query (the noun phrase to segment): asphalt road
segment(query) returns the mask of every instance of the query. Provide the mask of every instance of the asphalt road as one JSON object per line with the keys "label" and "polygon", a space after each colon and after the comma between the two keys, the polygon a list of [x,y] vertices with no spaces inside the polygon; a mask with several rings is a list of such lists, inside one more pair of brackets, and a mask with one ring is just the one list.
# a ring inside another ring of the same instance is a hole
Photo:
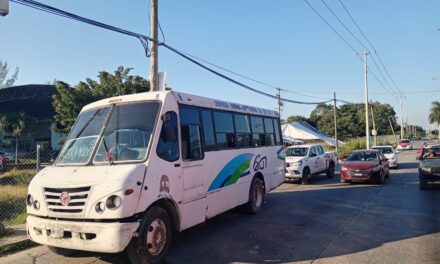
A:
{"label": "asphalt road", "polygon": [[[169,263],[337,263],[440,263],[440,187],[434,185],[430,190],[422,191],[418,189],[417,166],[414,151],[404,151],[399,156],[399,169],[391,171],[390,177],[383,186],[371,184],[340,184],[338,175],[333,179],[328,179],[323,176],[316,178],[312,185],[305,186],[294,183],[285,183],[267,196],[264,210],[261,214],[254,216],[242,214],[236,210],[231,211],[210,220],[206,223],[175,235],[171,251],[167,259]],[[127,257],[124,253],[113,255],[99,255],[88,253],[79,253],[76,257],[68,258],[55,255],[42,245],[34,248],[1,258],[0,263],[6,264],[49,263],[128,263]]]}

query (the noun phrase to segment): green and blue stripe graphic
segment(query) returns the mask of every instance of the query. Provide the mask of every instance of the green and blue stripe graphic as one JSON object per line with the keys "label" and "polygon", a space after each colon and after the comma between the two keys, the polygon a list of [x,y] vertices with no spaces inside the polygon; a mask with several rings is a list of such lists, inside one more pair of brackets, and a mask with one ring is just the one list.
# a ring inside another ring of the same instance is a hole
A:
{"label": "green and blue stripe graphic", "polygon": [[215,178],[207,191],[212,191],[223,187],[231,185],[236,183],[240,177],[246,176],[250,174],[250,168],[249,170],[251,160],[254,155],[249,153],[245,153],[237,156],[228,162],[219,173]]}

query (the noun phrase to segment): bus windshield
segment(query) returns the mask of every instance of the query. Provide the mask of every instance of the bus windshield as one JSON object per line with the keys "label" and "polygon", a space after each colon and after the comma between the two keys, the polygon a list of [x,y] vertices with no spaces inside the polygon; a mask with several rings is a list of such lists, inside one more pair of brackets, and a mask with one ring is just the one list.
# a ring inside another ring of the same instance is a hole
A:
{"label": "bus windshield", "polygon": [[80,114],[71,132],[64,145],[56,165],[83,164],[88,163],[97,148],[93,161],[97,163],[103,162],[112,164],[116,162],[138,161],[146,159],[147,151],[151,136],[159,109],[159,102],[140,102],[123,104],[88,110]]}

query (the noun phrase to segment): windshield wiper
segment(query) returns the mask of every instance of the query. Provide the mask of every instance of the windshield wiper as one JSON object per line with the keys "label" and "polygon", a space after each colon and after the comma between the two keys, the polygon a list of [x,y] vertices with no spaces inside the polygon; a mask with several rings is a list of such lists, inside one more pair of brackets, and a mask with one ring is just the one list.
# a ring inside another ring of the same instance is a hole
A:
{"label": "windshield wiper", "polygon": [[103,136],[102,139],[103,147],[104,145],[106,155],[105,158],[108,159],[109,163],[109,165],[113,165],[114,164],[112,158],[112,154],[111,152],[110,154],[107,146],[105,142],[105,136]]}

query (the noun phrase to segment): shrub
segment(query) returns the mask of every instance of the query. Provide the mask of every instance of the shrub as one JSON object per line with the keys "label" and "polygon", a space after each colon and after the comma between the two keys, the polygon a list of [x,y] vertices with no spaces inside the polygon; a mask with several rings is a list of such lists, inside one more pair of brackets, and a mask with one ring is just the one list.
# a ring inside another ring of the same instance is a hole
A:
{"label": "shrub", "polygon": [[361,149],[365,149],[366,148],[366,144],[365,140],[357,140],[356,139],[352,140],[346,141],[344,146],[340,148],[339,152],[339,156],[342,158],[345,158],[355,150]]}
{"label": "shrub", "polygon": [[34,169],[25,169],[21,170],[16,168],[13,168],[13,169],[2,174],[0,174],[0,185],[25,185],[29,184],[31,180],[34,176],[36,174]]}
{"label": "shrub", "polygon": [[26,204],[27,186],[22,185],[16,186],[8,185],[6,186],[0,186],[0,221],[7,226],[10,225],[25,223],[26,217]]}

